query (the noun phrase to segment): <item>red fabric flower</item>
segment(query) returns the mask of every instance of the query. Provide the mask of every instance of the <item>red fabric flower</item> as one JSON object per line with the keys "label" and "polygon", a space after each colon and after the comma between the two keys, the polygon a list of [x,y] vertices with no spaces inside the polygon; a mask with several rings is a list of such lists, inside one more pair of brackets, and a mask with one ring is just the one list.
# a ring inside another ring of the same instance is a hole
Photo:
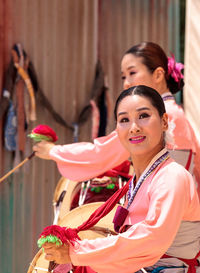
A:
{"label": "red fabric flower", "polygon": [[50,225],[52,226],[47,226],[40,235],[40,238],[46,237],[50,235],[55,236],[59,239],[60,239],[63,244],[71,243],[72,245],[75,240],[80,239],[78,235],[77,236],[77,231],[78,230],[74,229],[63,227],[56,225]]}
{"label": "red fabric flower", "polygon": [[46,125],[41,125],[43,124],[39,125],[32,130],[32,134],[43,135],[44,135],[50,138],[52,142],[56,142],[58,139],[57,135],[56,135],[55,131],[48,126]]}

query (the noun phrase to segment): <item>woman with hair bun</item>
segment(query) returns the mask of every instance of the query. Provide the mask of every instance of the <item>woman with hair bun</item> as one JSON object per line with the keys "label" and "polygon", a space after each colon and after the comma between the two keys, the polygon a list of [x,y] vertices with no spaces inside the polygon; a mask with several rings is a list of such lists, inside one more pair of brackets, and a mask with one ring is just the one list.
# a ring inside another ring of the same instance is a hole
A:
{"label": "woman with hair bun", "polygon": [[[182,89],[184,85],[183,76],[181,73],[184,65],[176,63],[174,56],[168,58],[163,50],[158,44],[150,42],[143,42],[127,50],[122,59],[121,68],[123,84],[123,88],[125,89],[138,85],[145,85],[154,88],[162,97],[164,101],[167,113],[169,117],[169,125],[167,141],[167,147],[170,151],[171,155],[176,161],[184,166],[193,176],[196,182],[196,186],[200,186],[200,146],[195,136],[195,134],[190,124],[186,118],[183,110],[175,101],[173,94]],[[73,144],[61,145],[56,145],[46,142],[42,142],[34,146],[33,149],[38,157],[46,159],[51,159],[56,161],[58,168],[62,175],[72,180],[81,181],[95,177],[120,164],[128,158],[129,154],[120,143],[116,130],[107,136],[95,139],[93,143],[82,142]]]}
{"label": "woman with hair bun", "polygon": [[[199,260],[200,252],[200,205],[198,195],[191,174],[182,166],[174,161],[165,147],[165,133],[168,127],[168,116],[162,99],[158,92],[152,88],[140,84],[123,91],[118,98],[115,107],[116,131],[123,147],[129,152],[134,170],[134,175],[124,187],[120,189],[100,207],[101,212],[95,213],[99,221],[99,215],[103,216],[111,210],[121,196],[127,193],[125,205],[117,208],[113,222],[117,234],[102,238],[80,240],[80,239],[71,235],[79,231],[79,227],[74,229],[62,228],[60,234],[65,234],[61,237],[67,238],[60,247],[51,241],[45,240],[42,245],[44,249],[46,259],[61,264],[73,264],[73,272],[124,273],[143,272],[159,273],[191,273],[200,272]],[[47,228],[40,238],[43,240],[49,230],[48,236],[55,235],[55,225]],[[90,229],[92,220],[94,226],[96,222],[93,216],[80,226],[87,225]]]}

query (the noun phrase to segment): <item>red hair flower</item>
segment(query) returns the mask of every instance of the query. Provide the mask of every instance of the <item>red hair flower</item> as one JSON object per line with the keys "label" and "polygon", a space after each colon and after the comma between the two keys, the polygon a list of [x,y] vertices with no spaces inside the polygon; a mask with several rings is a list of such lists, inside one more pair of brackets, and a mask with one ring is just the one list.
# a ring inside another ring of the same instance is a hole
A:
{"label": "red hair flower", "polygon": [[37,142],[44,140],[48,141],[55,142],[59,139],[58,138],[54,130],[48,126],[46,125],[39,125],[33,129],[31,133],[31,134],[27,135],[32,138]]}

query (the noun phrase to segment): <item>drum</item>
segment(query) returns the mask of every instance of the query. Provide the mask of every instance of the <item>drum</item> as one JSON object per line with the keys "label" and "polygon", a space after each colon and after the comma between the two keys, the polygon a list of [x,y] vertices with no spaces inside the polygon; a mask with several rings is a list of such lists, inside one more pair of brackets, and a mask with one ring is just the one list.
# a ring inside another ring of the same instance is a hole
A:
{"label": "drum", "polygon": [[77,184],[77,185],[74,189],[73,193],[73,197],[71,199],[71,209],[73,209],[84,204],[86,204],[96,202],[103,202],[105,201],[117,191],[119,187],[118,178],[115,178],[114,182],[110,177],[109,177],[104,177],[100,178],[96,178]]}
{"label": "drum", "polygon": [[[96,202],[103,202],[107,200],[111,196],[120,188],[124,186],[128,179],[120,175],[129,172],[130,175],[132,172],[132,167],[129,161],[126,161],[117,167],[103,174],[102,177],[94,178],[87,181],[82,182],[72,181],[63,177],[59,181],[56,187],[54,194],[53,202],[54,210],[54,219],[53,224],[61,224],[62,220],[66,213],[75,208],[81,206],[85,204]],[[120,204],[123,205],[125,201],[125,197],[120,200]]]}
{"label": "drum", "polygon": [[[92,203],[86,204],[80,207],[78,207],[68,212],[62,219],[60,226],[68,226],[66,227],[76,228],[89,218],[92,213],[104,203],[102,202],[94,202],[96,203]],[[111,235],[115,235],[117,233],[115,233],[112,221],[117,207],[119,205],[116,205],[114,209],[107,215],[98,222],[95,226],[88,230],[80,232],[79,235],[81,239],[94,239],[104,237]],[[42,251],[42,249],[40,249],[32,261],[27,272],[28,273],[36,273],[53,272],[52,269],[49,269],[50,265],[49,261],[45,260],[45,255]]]}
{"label": "drum", "polygon": [[[70,179],[61,178],[56,188],[54,195],[53,203],[54,209],[54,219],[53,224],[57,224],[59,225],[62,220],[64,215],[69,211],[84,204],[96,202],[103,202],[107,200],[111,196],[120,188],[127,182],[122,180],[120,177],[113,179],[109,177],[104,177],[102,178],[95,178],[87,181],[81,182],[77,182],[69,180]],[[126,199],[122,198],[120,204],[123,205]]]}
{"label": "drum", "polygon": [[[57,224],[60,225],[64,216],[65,216],[67,212],[84,204],[92,203],[97,202],[103,202],[107,200],[119,187],[123,186],[124,182],[119,183],[120,178],[115,179],[114,183],[109,177],[104,177],[100,179],[96,178],[88,181],[82,182],[78,182],[63,178],[60,179],[57,186],[55,190],[53,202],[54,210],[54,219],[53,224]],[[124,200],[121,203],[123,206]]]}
{"label": "drum", "polygon": [[62,219],[71,208],[71,204],[75,194],[76,194],[76,189],[78,184],[81,184],[81,182],[72,181],[63,177],[62,176],[58,183],[55,190],[53,199],[54,215],[54,219],[53,224],[59,224],[62,220]]}

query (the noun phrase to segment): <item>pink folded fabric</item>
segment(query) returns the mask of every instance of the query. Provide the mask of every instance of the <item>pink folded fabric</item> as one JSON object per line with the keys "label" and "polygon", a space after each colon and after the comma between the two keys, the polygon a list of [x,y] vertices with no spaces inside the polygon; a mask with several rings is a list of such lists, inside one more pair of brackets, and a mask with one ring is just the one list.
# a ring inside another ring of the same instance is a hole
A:
{"label": "pink folded fabric", "polygon": [[57,265],[55,269],[54,268],[53,273],[65,273],[69,272],[72,268],[72,265],[70,264],[61,264]]}

